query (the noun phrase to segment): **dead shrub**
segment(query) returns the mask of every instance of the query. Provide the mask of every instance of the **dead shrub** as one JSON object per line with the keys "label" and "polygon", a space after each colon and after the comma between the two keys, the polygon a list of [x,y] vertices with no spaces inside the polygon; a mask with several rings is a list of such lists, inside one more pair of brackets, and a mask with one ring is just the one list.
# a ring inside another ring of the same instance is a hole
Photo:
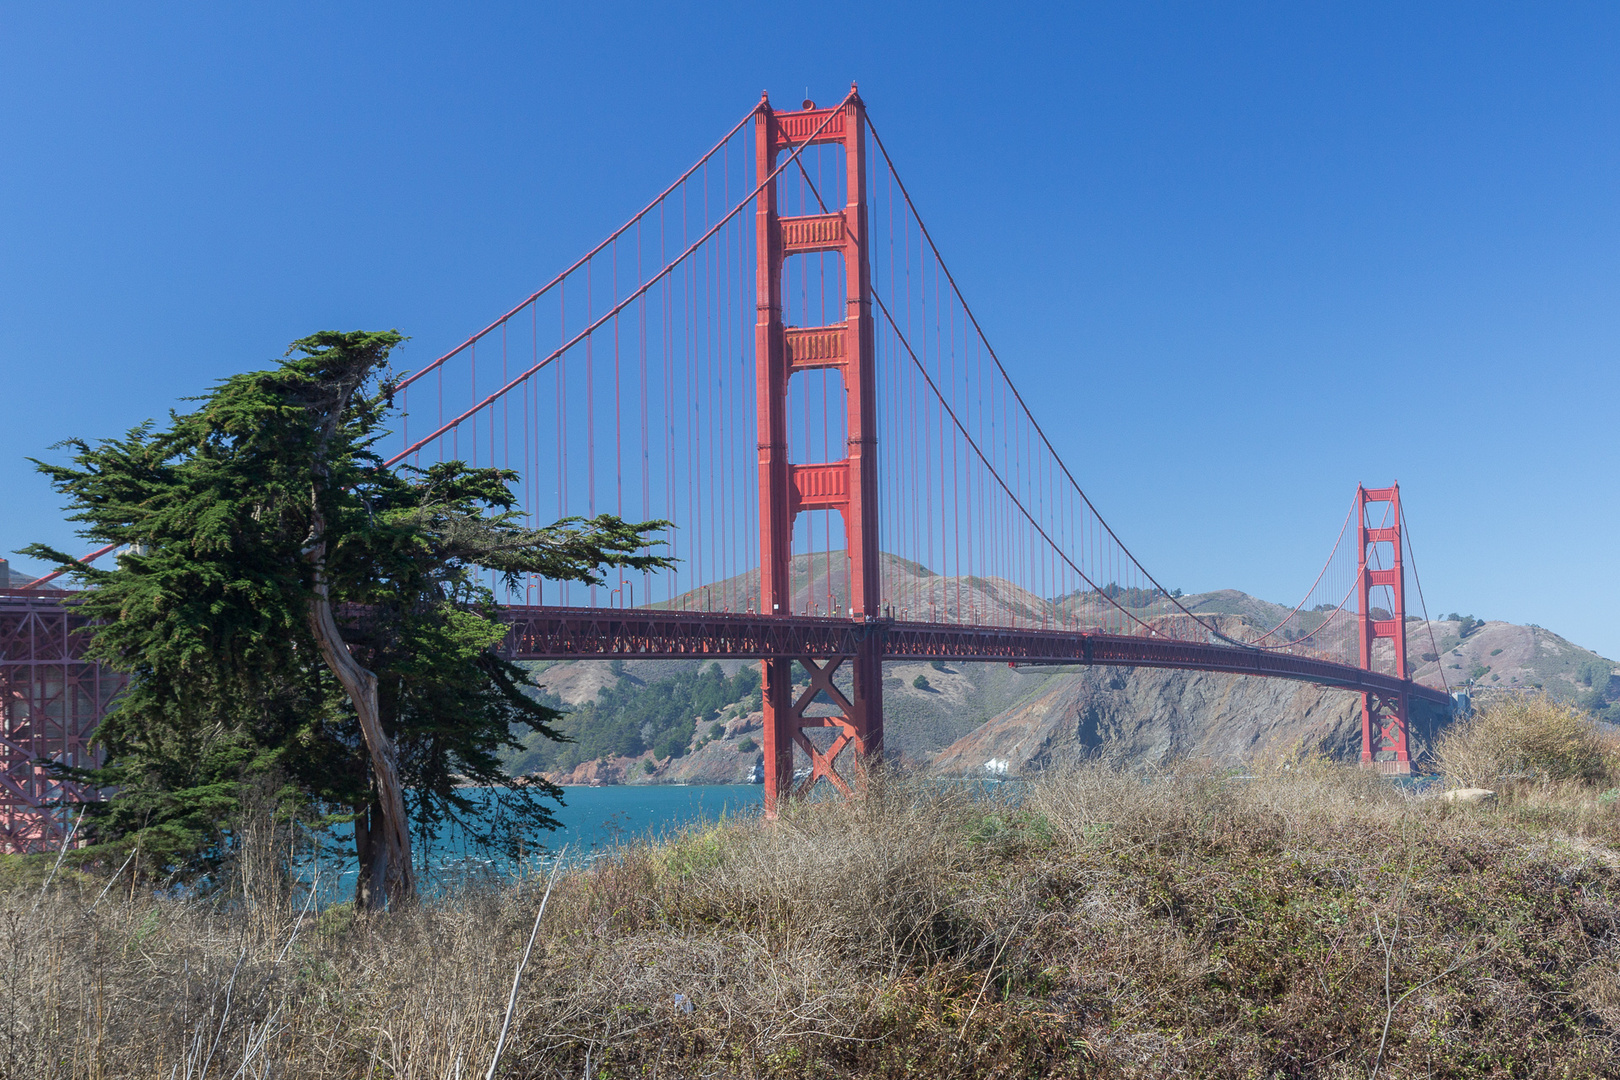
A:
{"label": "dead shrub", "polygon": [[1611,1030],[1620,1031],[1620,968],[1612,955],[1590,962],[1578,972],[1574,984],[1574,995],[1591,1013]]}
{"label": "dead shrub", "polygon": [[1614,773],[1615,760],[1593,719],[1575,706],[1536,692],[1515,692],[1495,696],[1467,718],[1449,727],[1436,742],[1436,755],[1441,771],[1454,785],[1489,787],[1505,779],[1513,780],[1602,782]]}

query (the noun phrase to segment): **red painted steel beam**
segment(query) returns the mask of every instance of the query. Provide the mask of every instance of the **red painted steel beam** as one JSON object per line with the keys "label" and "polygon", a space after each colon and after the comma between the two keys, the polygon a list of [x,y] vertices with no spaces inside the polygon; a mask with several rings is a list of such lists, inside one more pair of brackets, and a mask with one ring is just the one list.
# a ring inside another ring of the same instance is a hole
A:
{"label": "red painted steel beam", "polygon": [[[0,590],[0,592],[8,592],[40,589],[49,583],[70,572],[70,568],[64,567],[32,581],[16,590]],[[80,557],[77,561],[81,563],[87,564],[112,551],[119,546],[117,542],[99,548],[92,552]]]}

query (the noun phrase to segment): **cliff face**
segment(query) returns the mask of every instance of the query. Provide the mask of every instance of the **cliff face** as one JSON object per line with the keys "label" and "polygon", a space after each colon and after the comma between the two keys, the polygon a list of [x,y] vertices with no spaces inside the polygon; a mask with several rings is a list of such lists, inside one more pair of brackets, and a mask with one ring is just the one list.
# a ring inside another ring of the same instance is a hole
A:
{"label": "cliff face", "polygon": [[[1300,682],[1190,671],[1091,668],[1054,671],[1024,699],[940,752],[931,765],[934,771],[952,775],[1020,775],[1082,759],[1103,760],[1126,766],[1159,765],[1178,759],[1204,760],[1232,766],[1301,751],[1354,761],[1360,753],[1360,696]],[[1413,723],[1412,748],[1415,757],[1427,749],[1436,716],[1418,715]]]}

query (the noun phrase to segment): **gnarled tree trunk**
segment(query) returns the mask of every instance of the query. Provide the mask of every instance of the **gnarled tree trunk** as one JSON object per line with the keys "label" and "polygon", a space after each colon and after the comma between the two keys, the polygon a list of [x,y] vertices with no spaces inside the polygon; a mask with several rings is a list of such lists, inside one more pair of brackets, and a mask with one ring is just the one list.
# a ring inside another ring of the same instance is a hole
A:
{"label": "gnarled tree trunk", "polygon": [[302,554],[313,570],[313,589],[307,614],[308,624],[323,657],[354,705],[371,761],[373,800],[364,822],[356,820],[356,845],[361,863],[356,899],[358,907],[375,910],[414,899],[415,887],[409,831],[394,745],[382,727],[376,675],[357,661],[342,638],[333,612],[326,563],[327,525],[321,499],[323,486],[330,480],[329,449],[353,395],[376,362],[369,354],[350,356],[303,404],[314,422],[316,441],[313,459],[309,530]]}
{"label": "gnarled tree trunk", "polygon": [[[373,910],[413,899],[415,888],[410,839],[395,749],[381,724],[376,675],[355,660],[341,636],[332,609],[324,567],[325,543],[320,541],[306,549],[306,556],[315,568],[315,587],[308,614],[310,628],[325,660],[353,702],[371,760],[375,799],[369,821],[356,821],[356,846],[361,862],[356,904]],[[316,511],[318,528],[321,515]]]}

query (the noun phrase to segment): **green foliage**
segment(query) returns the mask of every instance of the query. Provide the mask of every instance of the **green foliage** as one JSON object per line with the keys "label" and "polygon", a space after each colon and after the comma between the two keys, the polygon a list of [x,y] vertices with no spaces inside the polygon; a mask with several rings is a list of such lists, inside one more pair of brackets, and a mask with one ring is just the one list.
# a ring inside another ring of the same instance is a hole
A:
{"label": "green foliage", "polygon": [[653,746],[653,754],[656,759],[667,760],[684,756],[690,744],[690,739],[678,730],[670,730]]}
{"label": "green foliage", "polygon": [[1052,846],[1054,840],[1049,821],[1045,815],[1026,809],[999,807],[996,811],[972,818],[967,824],[966,839],[972,845],[989,847],[1004,857],[1030,850],[1043,850]]}
{"label": "green foliage", "polygon": [[665,842],[657,851],[666,873],[677,881],[684,882],[700,874],[708,873],[720,868],[725,860],[729,844],[735,841],[723,824],[703,828],[693,828],[685,830],[672,839]]}
{"label": "green foliage", "polygon": [[751,736],[747,736],[742,739],[738,745],[738,752],[742,754],[752,753],[758,749],[758,743]]}
{"label": "green foliage", "polygon": [[944,661],[938,659],[930,660],[930,667],[935,670],[941,672],[948,672]]}
{"label": "green foliage", "polygon": [[1478,619],[1471,615],[1453,618],[1459,623],[1458,631],[1460,637],[1465,639],[1484,625],[1484,620]]}
{"label": "green foliage", "polygon": [[931,689],[931,683],[924,674],[918,674],[914,679],[912,683],[913,687],[920,690],[927,691]]}
{"label": "green foliage", "polygon": [[[200,397],[197,409],[98,443],[70,439],[71,465],[34,462],[62,495],[86,540],[125,548],[107,567],[84,566],[49,546],[31,545],[27,554],[68,567],[87,589],[82,610],[98,621],[89,655],[131,676],[130,687],[97,730],[107,764],[83,776],[117,795],[88,810],[91,839],[100,842],[134,837],[156,864],[180,870],[210,866],[230,842],[228,818],[252,778],[275,775],[310,814],[365,815],[373,810],[372,768],[350,701],[321,659],[310,618],[318,580],[309,554],[318,538],[333,606],[348,605],[342,632],[355,658],[376,674],[383,728],[395,744],[409,809],[419,836],[457,825],[474,844],[515,849],[555,822],[543,800],[556,792],[544,783],[513,787],[501,762],[521,731],[551,738],[556,712],[534,698],[528,674],[490,651],[505,633],[480,573],[595,581],[602,566],[653,567],[666,561],[643,553],[655,523],[630,524],[608,516],[528,530],[515,510],[512,472],[450,461],[419,469],[384,470],[373,448],[390,413],[392,385],[384,370],[398,333],[326,332],[296,341],[278,367],[231,376]],[[468,799],[461,786],[469,782],[497,790],[488,801]]]}
{"label": "green foliage", "polygon": [[1116,583],[1111,583],[1094,591],[1124,608],[1145,608],[1160,600],[1166,599],[1167,595],[1164,591],[1156,588],[1126,587]]}
{"label": "green foliage", "polygon": [[1609,696],[1614,679],[1612,663],[1597,657],[1580,665],[1577,676],[1580,684],[1589,688],[1577,698],[1579,706],[1600,719],[1610,723],[1620,722],[1620,703],[1610,703]]}
{"label": "green foliage", "polygon": [[760,686],[759,670],[749,665],[729,679],[717,663],[684,672],[673,677],[645,684],[626,676],[600,692],[596,700],[571,710],[554,725],[569,742],[529,739],[528,750],[513,761],[515,771],[546,771],[571,768],[582,762],[604,757],[637,756],[650,750],[660,759],[685,755],[699,720],[716,723],[720,711],[755,694]]}
{"label": "green foliage", "polygon": [[725,733],[725,728],[723,724],[716,722],[709,728],[708,737],[711,740],[721,739]]}

